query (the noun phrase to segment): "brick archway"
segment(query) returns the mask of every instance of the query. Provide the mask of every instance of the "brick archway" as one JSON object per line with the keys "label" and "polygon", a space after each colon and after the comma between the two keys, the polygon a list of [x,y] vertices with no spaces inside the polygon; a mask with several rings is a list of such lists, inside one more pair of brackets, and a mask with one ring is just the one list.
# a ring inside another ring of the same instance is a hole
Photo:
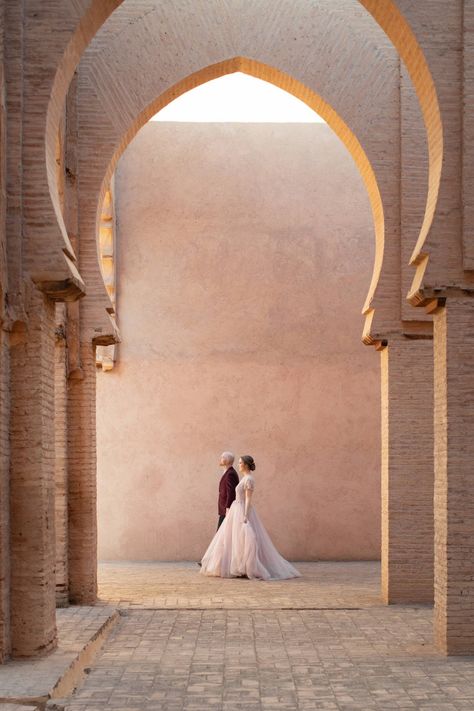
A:
{"label": "brick archway", "polygon": [[[101,313],[105,312],[105,297],[97,256],[97,229],[103,198],[120,156],[140,128],[161,108],[181,94],[211,79],[236,71],[241,71],[270,82],[288,91],[304,101],[326,119],[353,157],[364,180],[372,205],[377,241],[377,255],[371,289],[365,308],[367,324],[364,338],[367,343],[373,343],[372,318],[374,313],[372,300],[383,263],[386,224],[390,229],[389,249],[392,281],[381,279],[386,289],[385,303],[391,308],[386,310],[385,323],[394,324],[401,294],[395,287],[400,267],[400,234],[396,231],[399,217],[393,181],[397,176],[397,164],[389,150],[377,167],[378,175],[361,142],[338,111],[318,93],[286,72],[254,59],[238,56],[230,59],[210,65],[188,74],[182,80],[172,84],[155,97],[152,92],[156,85],[152,78],[144,91],[142,87],[133,92],[134,102],[123,103],[123,113],[113,118],[103,132],[94,126],[93,119],[104,108],[91,82],[84,78],[78,104],[83,107],[81,124],[91,128],[80,146],[84,188],[80,196],[81,230],[81,248],[86,252],[81,267],[88,283],[92,285],[93,295],[85,299],[81,308],[83,319],[83,331],[81,336],[85,345],[93,341],[100,345],[113,342],[113,334],[105,328],[97,338],[97,326],[102,324]],[[99,67],[90,77],[98,80],[98,85],[109,97],[113,96],[113,82],[109,88],[104,79],[111,82],[110,71],[106,73],[110,58],[108,54]],[[364,139],[374,157],[380,144],[371,145],[365,133]],[[91,468],[91,482],[95,480],[95,463]],[[389,208],[387,222],[384,207],[384,198]],[[122,64],[114,67],[119,77]],[[423,515],[431,516],[428,505]],[[96,158],[99,144],[103,153]],[[379,180],[379,175],[383,181],[383,194]],[[144,71],[140,61],[135,66]],[[388,147],[396,150],[397,143]],[[151,61],[157,61],[153,54]]]}
{"label": "brick archway", "polygon": [[[237,36],[230,39],[220,26],[213,27],[213,13],[202,19],[203,27],[180,39],[183,25],[188,19],[189,7],[176,14],[166,8],[161,13],[155,8],[143,18],[139,9],[134,14],[120,9],[94,40],[84,55],[79,68],[77,103],[81,130],[79,138],[80,207],[81,273],[87,284],[88,296],[84,303],[86,331],[103,344],[111,332],[108,314],[112,308],[104,289],[96,257],[97,197],[104,188],[104,175],[110,174],[110,167],[144,120],[159,108],[159,96],[164,104],[178,93],[219,74],[243,69],[274,82],[310,102],[318,112],[323,112],[356,160],[370,191],[376,226],[378,248],[373,278],[364,310],[366,317],[364,340],[371,343],[398,329],[400,305],[400,215],[398,203],[400,162],[398,121],[400,108],[398,74],[399,58],[386,36],[359,4],[344,0],[341,9],[329,14],[328,25],[324,24],[327,7],[307,5],[295,16],[288,6],[285,17],[278,16],[278,34],[265,46],[266,31],[259,10],[237,30]],[[417,193],[421,223],[425,194],[422,186]],[[281,44],[290,28],[294,44],[282,48]],[[343,14],[351,7],[352,26],[349,30]],[[174,43],[182,41],[186,49],[175,56]],[[123,42],[134,49],[129,58],[121,49]],[[327,59],[339,46],[341,50],[335,63]],[[423,131],[419,109],[414,119]],[[420,166],[424,173],[427,162],[423,153]],[[170,40],[162,42],[158,39],[161,31]],[[308,47],[306,24],[314,51]],[[228,54],[237,47],[243,50],[237,54]],[[417,107],[414,92],[409,101]],[[383,126],[383,131],[373,131],[374,126]],[[255,35],[247,38],[256,25]]]}
{"label": "brick archway", "polygon": [[121,139],[119,146],[113,155],[103,179],[97,202],[97,238],[103,202],[109,188],[110,181],[120,158],[124,151],[137,133],[150,118],[172,101],[181,95],[213,79],[236,72],[241,72],[268,82],[286,91],[305,103],[324,119],[345,146],[356,164],[368,194],[373,216],[375,240],[375,255],[372,279],[362,312],[366,318],[365,332],[369,333],[373,315],[372,303],[382,267],[384,251],[384,212],[382,199],[376,175],[369,159],[357,137],[333,107],[323,98],[297,80],[278,69],[252,59],[238,56],[217,64],[206,67],[192,74],[160,95],[137,116]]}
{"label": "brick archway", "polygon": [[[14,268],[3,296],[15,293],[14,317],[28,327],[28,347],[7,348],[2,338],[2,370],[12,404],[4,423],[20,417],[26,433],[47,431],[27,462],[24,457],[25,439],[5,440],[5,480],[11,484],[12,499],[22,499],[25,481],[42,481],[41,502],[35,509],[34,529],[46,540],[51,511],[52,431],[51,413],[52,373],[42,365],[51,361],[54,326],[51,300],[75,300],[89,292],[81,305],[75,304],[75,379],[68,406],[72,484],[77,485],[71,504],[78,528],[71,540],[70,560],[84,572],[83,600],[96,594],[88,560],[94,557],[95,474],[94,429],[94,343],[115,336],[105,313],[110,306],[98,265],[96,242],[97,200],[111,161],[134,122],[154,100],[200,70],[240,56],[255,58],[267,67],[277,67],[326,101],[358,140],[375,175],[383,207],[385,248],[383,261],[370,315],[377,314],[364,340],[389,343],[384,355],[386,509],[394,524],[387,535],[388,575],[402,580],[410,573],[417,577],[422,557],[414,546],[408,561],[403,535],[419,531],[420,511],[394,505],[415,499],[425,476],[422,514],[432,530],[432,446],[421,447],[432,436],[429,329],[417,330],[425,314],[410,309],[404,298],[410,281],[404,281],[403,264],[408,263],[407,245],[414,247],[411,263],[417,268],[409,299],[419,307],[429,300],[435,315],[435,433],[438,626],[442,643],[450,650],[472,649],[471,603],[464,593],[467,527],[458,523],[472,519],[471,503],[465,496],[473,453],[464,437],[470,395],[464,384],[472,376],[472,354],[463,336],[473,326],[472,218],[469,200],[472,128],[462,100],[471,92],[469,18],[460,0],[441,8],[436,0],[413,4],[412,0],[320,0],[316,3],[230,3],[206,2],[159,3],[154,0],[92,0],[84,2],[45,3],[35,0],[6,10],[7,35],[19,38],[19,53],[7,56],[10,72],[7,81],[16,91],[7,95],[8,137],[7,172],[14,188],[7,190],[8,250],[13,245]],[[77,65],[77,85],[89,60],[90,71],[82,97],[84,112],[74,158],[81,164],[72,177],[75,221],[69,228],[72,237],[80,234],[80,254],[76,255],[63,224],[55,158],[60,117],[74,92],[70,84]],[[9,619],[8,594],[12,591],[16,610],[53,620],[51,588],[44,584],[54,569],[47,546],[38,551],[34,541],[25,541],[10,558],[19,571],[42,555],[42,575],[30,586],[8,587],[9,559],[5,557],[0,624]],[[142,52],[152,55],[153,66],[144,71],[134,31],[141,22],[149,32]],[[40,398],[25,391],[21,369],[28,367],[30,380],[41,384]],[[54,642],[55,631],[49,623],[38,629],[43,648]],[[426,533],[426,559],[431,565],[425,580],[431,585],[432,536]],[[334,93],[326,92],[326,76],[333,80]],[[338,28],[328,19],[339,8]],[[91,523],[87,540],[80,539],[89,519]],[[122,31],[113,36],[121,12]],[[467,631],[460,643],[456,637],[463,626]],[[167,26],[161,36],[153,22]],[[55,42],[45,42],[45,26]],[[32,281],[45,293],[39,297]],[[7,624],[4,649],[9,645]],[[462,442],[462,460],[456,443]]]}
{"label": "brick archway", "polygon": [[[352,35],[340,14],[327,28],[311,35],[319,53],[311,66],[299,59],[296,43],[290,52],[279,54],[279,44],[274,38],[264,50],[258,40],[247,42],[243,32],[235,42],[219,32],[214,33],[211,17],[204,27],[182,40],[186,48],[176,55],[172,42],[147,44],[145,40],[161,31],[175,40],[180,37],[184,18],[146,15],[146,23],[138,16],[132,24],[128,14],[100,34],[84,55],[79,71],[77,103],[80,124],[84,129],[79,138],[79,170],[82,186],[79,194],[81,270],[90,290],[81,307],[82,337],[85,354],[91,341],[101,345],[114,342],[106,311],[113,308],[106,295],[97,257],[97,230],[101,201],[118,158],[140,127],[161,107],[186,90],[222,74],[242,70],[278,85],[303,99],[325,118],[336,131],[358,164],[371,195],[372,207],[378,223],[379,246],[371,289],[364,310],[366,314],[365,343],[374,343],[400,332],[400,240],[400,109],[399,58],[382,31],[359,5],[355,16],[358,32]],[[338,57],[332,72],[324,62],[328,49],[338,41],[344,46],[344,58]],[[355,53],[366,70],[362,80],[353,63]],[[132,66],[123,50],[124,44],[134,48]],[[95,459],[91,456],[90,480],[91,490],[95,481]],[[359,43],[365,29],[370,37],[361,50]],[[227,59],[234,46],[247,50]],[[208,44],[212,39],[218,47],[210,53]],[[428,504],[423,514],[428,518],[433,513]],[[225,59],[206,64],[210,56]],[[90,571],[90,589],[94,584],[94,573]],[[372,129],[383,124],[384,130],[379,132]],[[413,109],[414,122],[420,120]],[[167,71],[156,72],[162,65]],[[421,187],[417,194],[425,196]],[[84,477],[84,469],[76,474]],[[303,41],[296,30],[295,37]]]}
{"label": "brick archway", "polygon": [[[433,218],[439,190],[443,157],[443,140],[441,119],[435,86],[424,54],[409,23],[400,10],[403,3],[396,3],[391,0],[356,0],[375,20],[393,44],[406,66],[416,92],[425,123],[429,160],[427,197],[423,220],[411,262],[418,267],[410,297],[413,304],[420,302],[423,277],[427,266],[429,246],[427,237]],[[124,3],[119,0],[108,0],[102,3],[95,0],[82,17],[68,44],[56,71],[46,118],[46,157],[48,182],[51,201],[58,227],[63,236],[61,243],[66,245],[65,250],[71,257],[72,251],[66,235],[61,213],[54,169],[54,151],[62,106],[74,71],[87,45],[114,10]],[[381,267],[376,263],[373,280],[369,292],[369,297],[374,294]],[[370,297],[363,311],[370,313]],[[369,343],[371,338],[366,334]]]}

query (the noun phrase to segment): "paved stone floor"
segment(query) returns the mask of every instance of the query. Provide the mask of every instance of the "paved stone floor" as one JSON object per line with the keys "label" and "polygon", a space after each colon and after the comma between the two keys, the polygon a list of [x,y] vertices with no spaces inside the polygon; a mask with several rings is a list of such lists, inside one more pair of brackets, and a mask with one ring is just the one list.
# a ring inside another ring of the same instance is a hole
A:
{"label": "paved stone floor", "polygon": [[382,605],[378,593],[379,566],[375,563],[299,563],[303,579],[278,583],[241,580],[219,580],[200,577],[196,564],[101,565],[101,596],[105,604],[118,603],[124,615],[82,686],[64,707],[69,711],[209,711],[314,709],[348,711],[359,710],[422,709],[426,711],[474,710],[474,658],[443,658],[432,645],[431,608]]}
{"label": "paved stone floor", "polygon": [[[0,702],[7,702],[13,700],[17,703],[31,699],[46,699],[51,695],[59,679],[65,675],[87,646],[103,632],[116,613],[115,609],[108,606],[100,607],[85,607],[72,607],[57,610],[57,622],[59,642],[58,647],[55,651],[47,656],[34,660],[12,660],[0,666]],[[0,704],[0,711],[4,711],[5,707]]]}
{"label": "paved stone floor", "polygon": [[221,579],[202,576],[196,563],[148,563],[136,564],[102,563],[99,570],[100,586],[99,595],[104,603],[118,605],[123,608],[192,608],[201,609],[270,608],[355,607],[381,604],[379,588],[379,564],[361,562],[345,563],[299,563],[298,568],[304,577],[285,581],[273,581],[265,583],[243,579]]}

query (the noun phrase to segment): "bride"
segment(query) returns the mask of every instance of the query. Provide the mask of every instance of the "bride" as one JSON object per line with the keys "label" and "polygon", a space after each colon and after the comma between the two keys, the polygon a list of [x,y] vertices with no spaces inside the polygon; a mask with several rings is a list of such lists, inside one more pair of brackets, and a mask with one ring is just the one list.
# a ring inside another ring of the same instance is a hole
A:
{"label": "bride", "polygon": [[232,504],[222,524],[215,535],[201,561],[201,573],[208,576],[231,577],[244,577],[268,580],[286,579],[300,576],[299,572],[279,554],[251,504],[255,481],[250,472],[255,470],[255,462],[251,456],[245,455],[239,459],[239,467],[242,477],[236,489],[236,499]]}

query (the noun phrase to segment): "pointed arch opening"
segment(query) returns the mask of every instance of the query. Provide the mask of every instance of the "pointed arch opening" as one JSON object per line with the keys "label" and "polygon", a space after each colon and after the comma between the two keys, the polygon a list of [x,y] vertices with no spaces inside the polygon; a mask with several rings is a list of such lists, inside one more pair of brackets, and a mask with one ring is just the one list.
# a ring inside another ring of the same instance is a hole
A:
{"label": "pointed arch opening", "polygon": [[[361,4],[383,30],[394,46],[406,66],[417,95],[426,128],[429,162],[428,189],[424,216],[418,239],[410,262],[417,268],[409,298],[413,304],[421,303],[420,291],[428,259],[425,243],[432,223],[438,198],[443,160],[443,133],[440,109],[435,85],[424,53],[411,27],[394,0],[355,0]],[[64,101],[75,70],[87,46],[113,12],[123,4],[124,0],[94,0],[81,18],[69,42],[57,69],[51,91],[51,97],[46,118],[45,137],[45,155],[49,191],[55,220],[63,239],[63,249],[66,254],[72,254],[60,210],[58,188],[55,177],[55,145]],[[364,308],[368,324],[373,315],[370,305],[380,271],[377,258],[383,255],[378,251],[372,281]],[[232,63],[245,63],[249,72],[256,71],[260,74],[258,67],[252,66],[252,61],[236,58],[223,63],[227,66],[226,71],[237,71],[231,68]],[[267,81],[281,82],[276,69],[267,74]],[[179,92],[181,84],[192,86],[192,79],[190,76],[168,93]],[[378,222],[382,217],[377,213],[374,218]],[[288,78],[284,83],[289,85],[293,82]],[[354,144],[354,153],[361,150]],[[364,179],[370,182],[367,170]],[[312,102],[315,98],[306,96]],[[167,100],[164,94],[162,100]],[[180,90],[187,90],[186,86]]]}
{"label": "pointed arch opening", "polygon": [[384,250],[384,213],[381,195],[374,170],[358,138],[341,117],[325,99],[294,78],[276,68],[250,58],[237,56],[223,62],[208,66],[188,76],[157,97],[132,123],[124,135],[111,160],[103,180],[97,206],[97,230],[103,203],[118,161],[126,148],[137,133],[154,115],[171,102],[183,94],[211,80],[236,72],[240,72],[265,81],[289,93],[304,103],[317,113],[329,126],[346,147],[357,167],[367,191],[371,207],[374,227],[375,243],[375,254],[372,276],[367,296],[362,310],[365,320],[363,341],[367,344],[371,344],[370,327],[373,316],[372,302],[382,267]]}
{"label": "pointed arch opening", "polygon": [[[281,471],[274,465],[276,450],[282,472],[289,468],[310,474],[312,454],[306,436],[318,452],[320,438],[331,443],[329,432],[348,413],[363,410],[366,439],[364,474],[371,500],[371,550],[359,548],[361,556],[378,556],[379,500],[377,493],[378,412],[377,359],[357,342],[359,328],[356,307],[362,301],[373,261],[372,217],[366,189],[347,150],[327,125],[219,124],[146,124],[135,136],[119,160],[115,174],[119,254],[118,306],[123,339],[114,371],[97,375],[99,551],[100,559],[151,557],[194,560],[205,543],[206,528],[199,523],[203,492],[211,502],[214,440],[237,452],[249,450],[265,462],[266,473]],[[116,485],[122,487],[120,501],[128,501],[131,482],[138,482],[137,500],[146,492],[138,517],[131,499],[128,515],[118,504],[115,522],[108,518]],[[365,384],[363,403],[352,403],[352,385],[334,376],[340,362],[345,362],[344,375],[350,381],[348,362]],[[285,556],[311,555],[303,546],[306,515],[299,515],[292,549],[285,547]],[[186,520],[186,532],[171,541],[167,516],[177,508],[176,521]],[[341,555],[350,555],[354,540],[349,523],[340,535]],[[154,501],[154,490],[161,493],[150,518],[148,504]],[[313,489],[320,504],[326,497],[317,483]],[[333,482],[338,481],[340,467],[333,458]],[[133,456],[133,465],[122,467],[127,458],[121,445]],[[294,512],[298,493],[293,489],[289,508]],[[146,385],[146,397],[140,400],[141,387],[136,378]],[[189,508],[183,500],[186,490],[194,504]],[[153,436],[149,444],[140,439],[152,430]],[[368,446],[375,454],[366,467]],[[329,422],[323,432],[314,421]],[[277,443],[273,453],[265,449],[271,441]],[[347,436],[360,439],[351,426]],[[318,477],[328,468],[320,461]],[[128,437],[116,439],[120,428]],[[274,504],[268,501],[271,518]],[[326,500],[335,500],[330,490]]]}

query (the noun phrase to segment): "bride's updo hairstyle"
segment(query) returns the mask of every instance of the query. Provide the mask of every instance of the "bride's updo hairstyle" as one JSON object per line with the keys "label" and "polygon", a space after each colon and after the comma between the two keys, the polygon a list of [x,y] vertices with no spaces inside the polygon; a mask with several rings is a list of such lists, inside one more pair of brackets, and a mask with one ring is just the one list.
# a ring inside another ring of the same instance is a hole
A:
{"label": "bride's updo hairstyle", "polygon": [[256,467],[255,462],[252,456],[248,455],[242,455],[241,458],[242,462],[247,466],[250,471],[254,471]]}

